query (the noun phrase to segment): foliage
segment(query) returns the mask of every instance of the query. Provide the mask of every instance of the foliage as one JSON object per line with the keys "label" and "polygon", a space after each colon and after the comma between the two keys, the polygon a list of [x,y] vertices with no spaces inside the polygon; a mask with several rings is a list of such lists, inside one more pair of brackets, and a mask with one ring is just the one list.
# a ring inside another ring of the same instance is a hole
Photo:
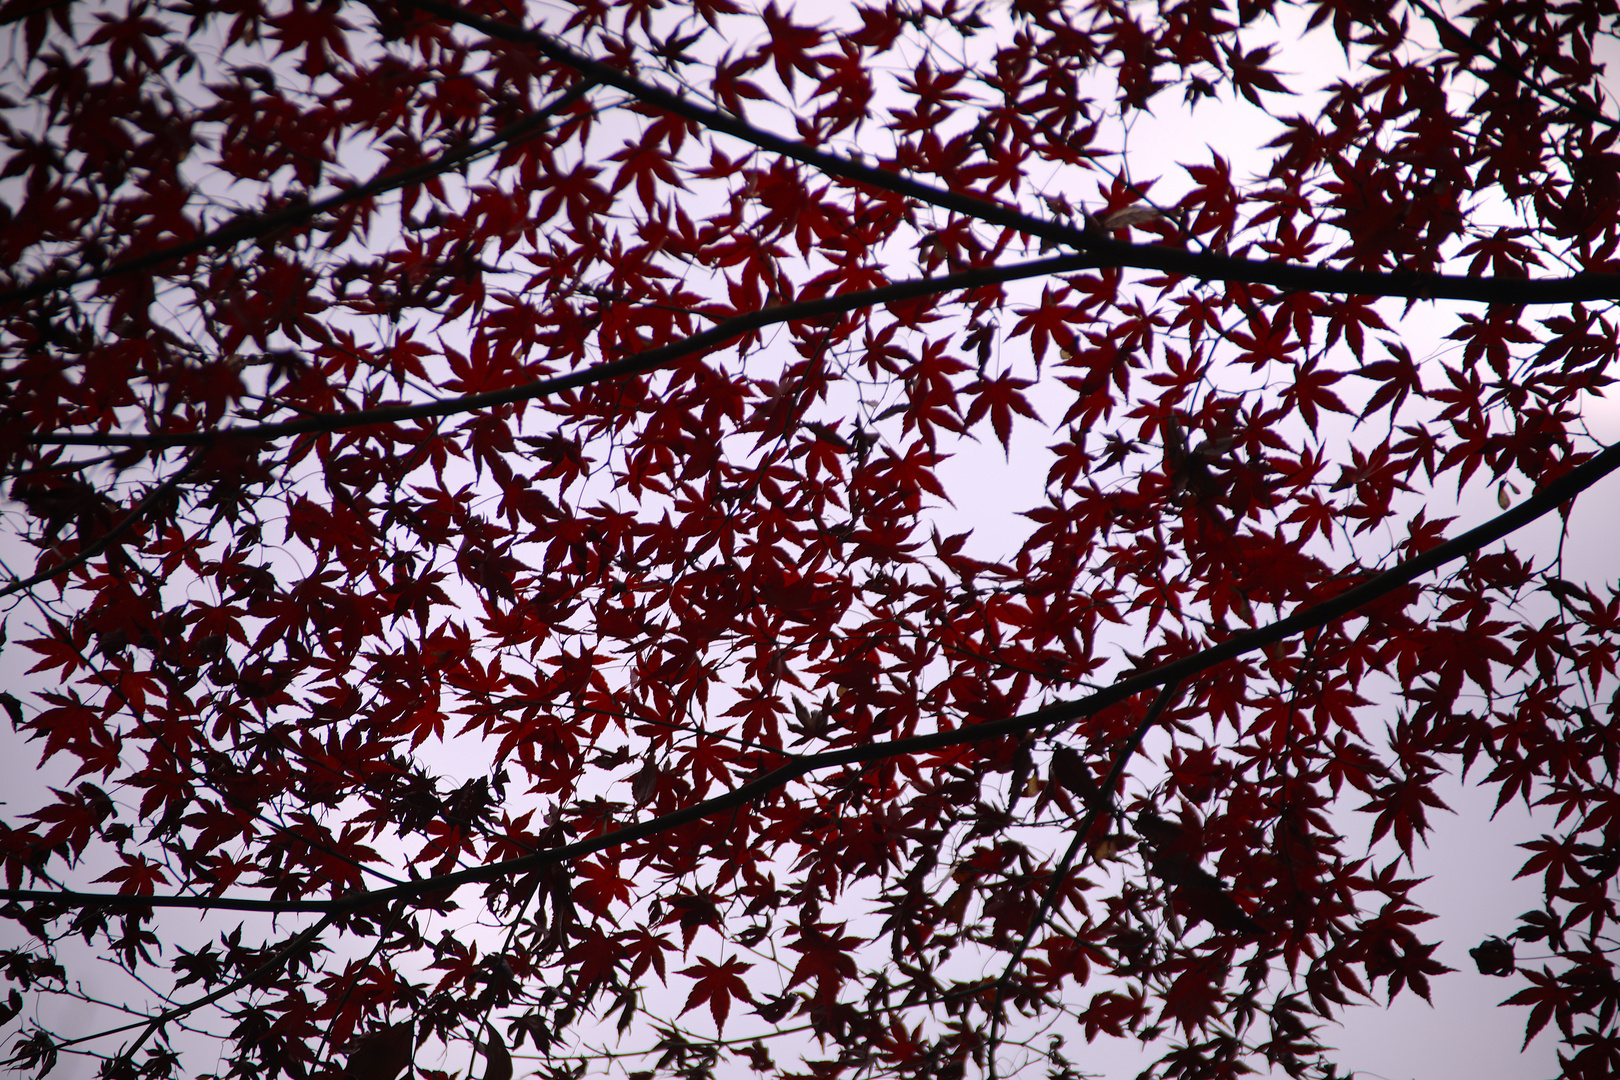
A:
{"label": "foliage", "polygon": [[[403,1071],[631,1077],[1077,1075],[1058,1037],[1143,1041],[1157,1077],[1332,1076],[1319,1029],[1355,1001],[1427,993],[1441,966],[1412,893],[1443,778],[1460,772],[1555,819],[1525,863],[1546,903],[1474,951],[1536,1033],[1551,1027],[1568,1078],[1620,1073],[1612,937],[1620,810],[1619,594],[1509,540],[1620,465],[1581,420],[1615,356],[1620,152],[1594,53],[1616,26],[1612,3],[1480,3],[1447,15],[1419,0],[875,2],[823,17],[732,0],[283,2],[9,0],[0,232],[0,447],[10,540],[34,562],[5,586],[8,632],[49,686],[3,697],[16,730],[75,775],[2,826],[3,914],[32,941],[2,953],[11,1063],[42,1072],[89,1053],[107,1077],[392,1078]],[[1047,471],[1021,518],[999,520],[988,450]],[[42,1027],[51,998],[125,1009],[109,1034]],[[1138,149],[1183,114],[1201,118],[1214,148]],[[83,980],[99,955],[134,976],[125,1002],[94,1000]],[[1447,515],[1454,490],[1466,516],[1488,488],[1505,512],[1470,531]],[[1344,65],[1320,92],[1303,73]],[[199,1037],[225,1049],[187,1065]]]}

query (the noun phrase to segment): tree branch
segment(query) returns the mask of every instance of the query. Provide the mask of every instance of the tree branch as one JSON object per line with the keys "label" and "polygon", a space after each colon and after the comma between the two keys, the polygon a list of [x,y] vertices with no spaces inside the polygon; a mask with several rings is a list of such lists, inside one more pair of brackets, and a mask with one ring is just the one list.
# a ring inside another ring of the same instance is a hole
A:
{"label": "tree branch", "polygon": [[1184,277],[1271,285],[1282,290],[1393,297],[1417,300],[1447,299],[1520,305],[1620,299],[1620,274],[1582,274],[1562,279],[1480,278],[1398,271],[1358,271],[1245,258],[1124,242],[969,195],[928,185],[860,161],[766,132],[740,119],[645,82],[610,65],[579,54],[548,35],[471,14],[438,0],[403,0],[407,5],[498,39],[534,48],[548,59],[575,69],[592,80],[616,87],[659,109],[832,175],[911,198],[1092,255],[1101,265],[1153,270]]}
{"label": "tree branch", "polygon": [[140,519],[151,506],[174,491],[196,467],[194,462],[185,466],[177,473],[157,486],[122,519],[104,534],[74,555],[53,566],[0,587],[0,597],[12,595],[83,565],[107,550]]}
{"label": "tree branch", "polygon": [[1069,255],[1021,263],[967,270],[937,278],[922,278],[815,300],[779,305],[734,317],[685,339],[558,376],[505,389],[417,404],[399,405],[305,417],[287,422],[179,433],[129,434],[68,434],[28,436],[25,441],[37,445],[137,446],[151,448],[206,444],[223,437],[265,439],[445,416],[539,398],[619,377],[645,373],[682,358],[717,348],[727,341],[767,326],[811,319],[947,292],[978,288],[1024,278],[1063,273],[1096,267],[1096,260],[1086,256]]}
{"label": "tree branch", "polygon": [[1409,0],[1435,28],[1443,42],[1455,49],[1488,59],[1497,69],[1508,71],[1519,82],[1540,96],[1584,117],[1590,121],[1612,128],[1620,128],[1620,121],[1604,115],[1580,102],[1569,98],[1542,85],[1520,66],[1506,62],[1487,46],[1479,43],[1445,16],[1423,0]]}
{"label": "tree branch", "polygon": [[1055,906],[1073,866],[1092,829],[1103,814],[1112,811],[1113,793],[1145,735],[1156,726],[1180,685],[1178,681],[1167,681],[1163,686],[1142,720],[1117,753],[1113,764],[1096,800],[1087,800],[1087,810],[1076,827],[1073,838],[1058,864],[1026,931],[1014,947],[1001,975],[995,980],[993,997],[989,1012],[991,1025],[988,1055],[990,1080],[995,1080],[997,1073],[996,1050],[999,1044],[1002,1020],[1001,1006],[1015,969],[1029,948]]}
{"label": "tree branch", "polygon": [[144,1028],[145,1032],[136,1043],[136,1048],[163,1025],[204,1007],[277,972],[303,948],[312,943],[317,936],[337,918],[338,912],[329,911],[325,916],[293,938],[271,958],[249,973],[202,997],[169,1009],[150,1019],[136,1022],[58,1043],[55,1047],[60,1048],[90,1041],[139,1027]]}
{"label": "tree branch", "polygon": [[334,901],[280,901],[221,896],[217,897],[176,895],[162,896],[123,894],[102,894],[74,891],[57,891],[34,889],[0,889],[0,900],[56,904],[71,908],[104,907],[121,910],[152,908],[172,908],[214,910],[231,910],[279,914],[332,912]]}
{"label": "tree branch", "polygon": [[[1224,662],[1261,649],[1299,633],[1337,621],[1447,563],[1463,558],[1554,510],[1620,467],[1620,445],[1615,443],[1546,484],[1531,498],[1472,530],[1411,557],[1332,598],[1304,608],[1274,623],[1238,634],[1194,654],[1120,680],[1085,697],[1056,703],[1024,714],[950,730],[797,756],[738,788],[665,815],[628,825],[618,830],[513,859],[321,902],[303,902],[280,910],[347,912],[384,902],[455,889],[464,884],[483,883],[560,864],[676,829],[721,812],[738,809],[812,772],[984,742],[1086,717],[1136,694],[1185,681]],[[192,907],[206,906],[195,897],[127,897],[82,893],[56,894],[50,902],[73,908],[105,903]],[[0,900],[37,898],[37,891],[0,889]],[[1115,784],[1127,755],[1121,755],[1108,781]],[[224,897],[212,906],[231,906]],[[1124,749],[1132,751],[1139,734]]]}
{"label": "tree branch", "polygon": [[267,213],[242,213],[226,224],[193,239],[113,263],[99,269],[41,279],[0,295],[0,305],[26,301],[79,285],[152,268],[186,256],[233,245],[278,229],[303,224],[326,212],[350,203],[431,179],[477,157],[495,147],[534,134],[545,119],[587,93],[596,84],[588,78],[563,93],[558,99],[514,122],[489,137],[410,168],[377,176],[367,182],[338,192],[326,198]]}

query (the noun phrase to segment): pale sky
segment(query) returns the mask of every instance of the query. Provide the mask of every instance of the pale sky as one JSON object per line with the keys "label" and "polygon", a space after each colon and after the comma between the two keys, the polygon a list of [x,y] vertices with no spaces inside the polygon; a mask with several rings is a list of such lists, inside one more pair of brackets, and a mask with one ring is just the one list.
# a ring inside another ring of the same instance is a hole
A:
{"label": "pale sky", "polygon": [[[1404,993],[1391,1011],[1369,1006],[1346,1011],[1344,1030],[1326,1034],[1344,1067],[1393,1080],[1532,1080],[1554,1073],[1555,1032],[1545,1032],[1520,1056],[1525,1010],[1493,1007],[1524,982],[1478,975],[1466,951],[1485,937],[1510,931],[1518,914],[1541,903],[1537,880],[1510,881],[1526,854],[1513,845],[1550,828],[1511,805],[1489,822],[1492,800],[1471,786],[1458,786],[1445,797],[1459,815],[1436,815],[1428,849],[1417,860],[1416,875],[1433,877],[1415,897],[1440,917],[1422,929],[1422,938],[1445,942],[1436,956],[1458,972],[1434,980],[1434,1008]],[[1042,502],[1049,432],[1030,426],[1018,430],[1008,455],[993,443],[964,447],[942,474],[957,506],[936,508],[932,514],[942,535],[975,528],[975,550],[990,558],[1016,549],[1029,523],[1016,514]],[[1157,116],[1138,121],[1127,142],[1133,176],[1163,176],[1154,194],[1170,202],[1186,183],[1176,161],[1206,160],[1205,144],[1234,161],[1239,177],[1245,173],[1243,149],[1263,144],[1274,130],[1270,117],[1246,105],[1206,107],[1196,115],[1182,113],[1171,91]],[[1568,578],[1599,582],[1620,576],[1620,552],[1611,539],[1620,523],[1620,478],[1611,477],[1581,499],[1565,547]],[[71,772],[59,764],[34,773],[39,745],[22,746],[12,733],[0,729],[0,784],[8,817],[43,802],[45,785],[68,785]],[[39,614],[23,603],[7,614],[8,645],[0,656],[0,682],[19,696],[41,684],[23,672],[33,661],[16,643]],[[1066,1052],[1081,1070],[1124,1080],[1142,1066],[1130,1047],[1109,1048],[1105,1040],[1089,1048],[1072,1032]],[[1437,348],[1458,307],[1418,310],[1401,323],[1414,355],[1422,357]],[[1333,49],[1289,47],[1280,66],[1300,74],[1284,80],[1297,87],[1328,76],[1341,63]],[[1457,503],[1455,533],[1497,512],[1493,491],[1475,487]],[[1543,521],[1512,540],[1520,551],[1550,552],[1558,542],[1556,522]],[[1591,410],[1593,428],[1606,441],[1620,437],[1620,406],[1604,403]],[[0,556],[13,573],[30,571],[34,555],[0,531]],[[100,1022],[86,1005],[79,1016],[41,1017],[60,1033],[77,1033]],[[65,1058],[52,1076],[72,1080],[95,1075],[82,1059]],[[1050,422],[1060,418],[1065,402],[1034,397],[1035,405]],[[0,922],[0,947],[24,946],[15,923]],[[165,934],[191,920],[190,937],[202,929],[191,915],[163,916]],[[1443,487],[1427,504],[1443,506],[1455,493]],[[75,883],[86,885],[101,871],[87,866]],[[1535,946],[1520,946],[1521,961],[1538,954]],[[19,1026],[16,1020],[0,1032],[7,1042]],[[194,1066],[205,1071],[213,1066],[204,1053]],[[483,771],[479,760],[470,758],[468,774]],[[1285,111],[1303,111],[1307,106],[1293,101]],[[466,1068],[450,1060],[434,1067]],[[114,791],[121,803],[136,801]]]}

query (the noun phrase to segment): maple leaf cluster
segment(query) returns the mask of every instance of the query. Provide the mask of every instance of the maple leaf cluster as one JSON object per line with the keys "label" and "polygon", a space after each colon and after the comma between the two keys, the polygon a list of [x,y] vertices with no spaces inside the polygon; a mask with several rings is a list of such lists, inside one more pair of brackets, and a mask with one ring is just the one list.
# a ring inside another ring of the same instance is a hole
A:
{"label": "maple leaf cluster", "polygon": [[[1517,539],[1620,466],[1585,423],[1620,348],[1620,123],[1596,57],[1620,15],[1611,2],[1434,6],[1424,0],[876,1],[825,14],[731,0],[3,1],[9,58],[0,85],[0,441],[8,672],[31,666],[0,698],[20,743],[71,780],[9,799],[0,835],[4,1056],[38,1075],[88,1061],[106,1078],[570,1077],[1077,1075],[1064,1040],[1141,1046],[1148,1077],[1334,1076],[1323,1028],[1356,1002],[1428,994],[1443,965],[1414,892],[1443,784],[1456,774],[1541,811],[1549,832],[1524,844],[1546,902],[1471,951],[1536,1036],[1551,1025],[1568,1079],[1620,1074],[1613,929],[1620,844],[1620,593]],[[1131,136],[1180,113],[1249,116],[1150,180]],[[986,521],[983,462],[1041,460],[1020,517]],[[1307,86],[1295,48],[1343,62],[1331,85]],[[85,971],[123,971],[128,1000],[105,1001]]]}

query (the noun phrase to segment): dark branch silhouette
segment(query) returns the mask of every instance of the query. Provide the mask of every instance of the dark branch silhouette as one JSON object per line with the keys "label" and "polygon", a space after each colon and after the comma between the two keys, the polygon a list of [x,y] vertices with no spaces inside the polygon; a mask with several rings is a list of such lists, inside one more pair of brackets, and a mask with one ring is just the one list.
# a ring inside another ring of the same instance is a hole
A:
{"label": "dark branch silhouette", "polygon": [[[1619,444],[1605,449],[1550,482],[1520,504],[1461,535],[1408,558],[1329,599],[1303,608],[1284,619],[1238,634],[1188,656],[1121,679],[1097,692],[1001,720],[976,723],[955,729],[794,757],[735,789],[674,812],[520,858],[430,877],[389,888],[358,892],[328,901],[304,901],[284,910],[348,912],[391,901],[444,893],[470,883],[483,883],[559,865],[681,827],[755,801],[810,773],[972,744],[1043,729],[1055,729],[1148,690],[1182,684],[1213,667],[1299,634],[1354,615],[1362,608],[1443,565],[1468,556],[1556,509],[1620,467]],[[70,908],[107,903],[123,906],[236,907],[229,898],[196,897],[114,896],[76,892],[51,895],[51,902]],[[1149,711],[1142,726],[1120,750],[1103,791],[1110,791],[1148,730],[1162,715],[1162,708]],[[0,889],[0,900],[40,899],[40,890]],[[255,900],[247,910],[268,910]]]}
{"label": "dark branch silhouette", "polygon": [[782,304],[739,315],[682,340],[574,371],[505,389],[416,404],[406,404],[312,416],[284,422],[181,433],[123,434],[43,434],[26,437],[34,445],[136,446],[153,448],[205,445],[220,439],[270,439],[313,433],[321,433],[460,414],[553,395],[618,378],[650,372],[687,357],[717,349],[740,336],[773,325],[817,319],[891,303],[1096,267],[1092,257],[1068,255],[1028,262],[966,270],[935,278],[923,278],[812,300]]}
{"label": "dark branch silhouette", "polygon": [[1128,243],[966,194],[938,188],[872,165],[769,133],[729,114],[702,105],[578,53],[545,34],[474,15],[437,0],[406,0],[408,5],[504,41],[525,45],[597,82],[619,88],[656,107],[706,128],[802,163],[824,173],[887,191],[1087,254],[1099,265],[1153,270],[1181,277],[1268,285],[1283,290],[1430,300],[1447,299],[1497,304],[1532,305],[1620,299],[1620,274],[1582,274],[1562,279],[1466,277],[1396,270],[1366,271],[1282,263],[1207,252]]}
{"label": "dark branch silhouette", "polygon": [[21,303],[80,285],[153,269],[188,256],[232,246],[280,230],[305,224],[326,213],[352,203],[433,179],[477,158],[499,146],[539,134],[545,121],[586,94],[595,85],[587,79],[570,88],[550,103],[485,138],[441,154],[419,165],[378,175],[371,180],[311,202],[290,204],[274,211],[241,213],[227,223],[194,238],[100,267],[67,275],[48,275],[26,285],[0,292],[0,305]]}

